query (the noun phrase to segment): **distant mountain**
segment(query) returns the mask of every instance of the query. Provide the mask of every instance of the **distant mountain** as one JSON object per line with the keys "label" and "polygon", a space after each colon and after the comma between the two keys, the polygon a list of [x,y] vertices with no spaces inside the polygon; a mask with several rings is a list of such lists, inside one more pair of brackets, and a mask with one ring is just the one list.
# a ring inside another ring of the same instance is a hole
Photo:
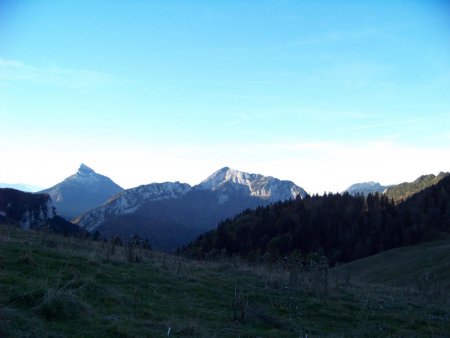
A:
{"label": "distant mountain", "polygon": [[177,182],[167,182],[165,183],[155,183],[141,186],[123,191],[113,197],[105,204],[92,210],[81,216],[76,218],[74,221],[87,230],[91,232],[96,230],[107,221],[111,219],[119,216],[131,214],[135,212],[147,203],[168,199],[177,198],[184,194],[191,189],[190,185]]}
{"label": "distant mountain", "polygon": [[0,183],[0,188],[9,188],[18,190],[26,192],[36,192],[42,190],[43,188],[39,186],[27,184],[17,183],[18,184]]}
{"label": "distant mountain", "polygon": [[248,208],[252,208],[278,201],[293,198],[306,196],[306,192],[292,182],[255,174],[249,174],[225,167],[219,170],[198,185],[192,187],[187,184],[177,182],[157,183],[142,186],[124,191],[110,200],[104,205],[88,212],[76,220],[77,224],[91,232],[97,230],[106,238],[116,234],[124,238],[134,233],[150,240],[155,248],[168,251],[173,250],[179,246],[187,243],[202,232],[215,228],[220,221],[236,214]]}
{"label": "distant mountain", "polygon": [[367,182],[354,184],[347,188],[344,192],[347,192],[354,196],[357,195],[362,195],[366,196],[370,193],[384,193],[389,199],[393,199],[397,204],[407,199],[413,195],[439,182],[450,174],[447,172],[440,172],[437,176],[433,174],[421,176],[412,182],[406,182],[395,185],[384,186],[376,182]]}
{"label": "distant mountain", "polygon": [[71,223],[56,215],[52,201],[48,194],[35,194],[9,188],[0,188],[0,223],[7,223],[16,225],[26,229],[47,229],[53,232],[65,234],[75,234],[83,232],[79,227]]}
{"label": "distant mountain", "polygon": [[412,182],[406,182],[396,185],[387,188],[385,192],[386,196],[390,199],[392,199],[397,203],[407,199],[413,195],[423,190],[436,184],[446,177],[450,175],[448,172],[440,172],[437,176],[433,174],[427,175],[423,175],[418,178]]}
{"label": "distant mountain", "polygon": [[199,189],[217,191],[222,191],[229,185],[243,189],[246,195],[263,199],[270,202],[283,201],[287,199],[295,198],[296,196],[305,197],[306,193],[303,189],[297,186],[291,181],[282,181],[272,177],[268,177],[258,174],[251,174],[224,167],[210,176],[195,188]]}
{"label": "distant mountain", "polygon": [[63,181],[50,188],[40,191],[40,193],[47,193],[51,197],[59,215],[67,219],[72,219],[86,212],[103,204],[110,198],[124,189],[115,183],[108,177],[95,173],[96,172],[82,163],[76,174],[70,176]]}
{"label": "distant mountain", "polygon": [[379,193],[383,193],[389,186],[384,186],[377,182],[369,181],[371,182],[358,183],[354,184],[347,188],[344,192],[348,192],[350,194],[354,196],[357,195],[362,195],[367,196],[368,194]]}

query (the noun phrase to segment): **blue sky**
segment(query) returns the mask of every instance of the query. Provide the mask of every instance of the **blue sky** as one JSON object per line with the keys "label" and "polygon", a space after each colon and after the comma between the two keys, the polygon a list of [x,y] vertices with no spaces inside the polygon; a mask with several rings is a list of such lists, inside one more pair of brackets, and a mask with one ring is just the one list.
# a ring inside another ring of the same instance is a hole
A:
{"label": "blue sky", "polygon": [[0,162],[0,181],[37,184],[45,187],[56,183],[75,171],[81,161],[126,187],[158,181],[177,180],[195,184],[222,166],[293,180],[310,192],[339,191],[356,182],[374,180],[389,184],[415,179],[418,175],[450,170],[450,6],[443,1],[96,1],[4,1],[0,2],[0,150],[6,160]]}

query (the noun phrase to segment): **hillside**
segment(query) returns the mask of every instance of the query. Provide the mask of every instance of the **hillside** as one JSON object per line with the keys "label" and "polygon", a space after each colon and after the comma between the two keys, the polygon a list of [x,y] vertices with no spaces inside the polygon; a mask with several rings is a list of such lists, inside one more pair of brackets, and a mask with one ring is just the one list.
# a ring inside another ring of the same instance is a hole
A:
{"label": "hillside", "polygon": [[64,234],[80,234],[85,235],[88,233],[76,225],[69,222],[60,216],[56,215],[52,200],[48,194],[35,194],[8,188],[0,188],[0,223],[6,223],[26,229],[44,229],[55,233]]}
{"label": "hillside", "polygon": [[[387,286],[360,284],[353,276],[331,270],[311,267],[309,271],[302,269],[298,274],[270,264],[248,265],[238,260],[210,262],[191,261],[179,257],[148,251],[139,246],[128,248],[105,243],[46,234],[0,225],[0,337],[198,337],[383,337],[446,337],[450,331],[448,292],[439,296],[426,294],[419,288],[400,289]],[[426,267],[433,268],[434,261],[428,261]]]}
{"label": "hillside", "polygon": [[223,221],[217,229],[204,234],[184,248],[184,253],[191,257],[201,258],[213,251],[225,251],[227,255],[237,255],[254,261],[263,255],[268,254],[276,260],[284,257],[298,254],[305,257],[314,253],[321,253],[333,262],[346,262],[402,245],[419,243],[425,228],[420,224],[416,224],[383,195],[369,195],[367,199],[360,195],[352,196],[348,193],[343,195],[337,194],[310,197],[277,203],[252,210],[247,210],[233,218]]}
{"label": "hillside", "polygon": [[46,194],[34,194],[10,188],[0,188],[0,221],[13,223],[24,228],[42,228],[48,221],[54,217],[54,208],[51,198]]}
{"label": "hillside", "polygon": [[448,232],[450,232],[450,175],[444,175],[439,182],[426,188],[417,193],[398,205],[399,210],[409,215],[410,219],[419,226],[425,226],[432,229],[441,230]]}
{"label": "hillside", "polygon": [[418,178],[412,182],[406,182],[388,187],[385,192],[386,196],[390,199],[393,199],[397,204],[407,199],[413,195],[431,186],[436,184],[449,175],[449,172],[440,172],[437,176],[433,174],[427,175],[423,175]]}
{"label": "hillside", "polygon": [[[367,283],[391,285],[398,287],[413,286],[428,287],[430,292],[437,291],[438,286],[444,290],[450,290],[450,234],[437,232],[433,234],[434,239],[421,244],[392,249],[378,254],[351,262],[336,268],[338,270],[343,270],[348,269],[356,280]],[[428,283],[428,285],[419,285],[422,283]]]}
{"label": "hillside", "polygon": [[223,251],[227,254],[254,260],[263,255],[268,254],[275,259],[298,254],[305,257],[314,253],[323,254],[334,263],[350,261],[400,246],[420,243],[428,232],[432,230],[450,231],[450,176],[445,176],[438,183],[420,191],[402,203],[396,204],[384,195],[376,194],[365,197],[361,195],[353,196],[347,193],[310,197],[277,203],[252,210],[247,210],[234,218],[222,222],[217,229],[204,234],[184,248],[184,253],[191,257],[200,258],[207,256],[212,252]]}

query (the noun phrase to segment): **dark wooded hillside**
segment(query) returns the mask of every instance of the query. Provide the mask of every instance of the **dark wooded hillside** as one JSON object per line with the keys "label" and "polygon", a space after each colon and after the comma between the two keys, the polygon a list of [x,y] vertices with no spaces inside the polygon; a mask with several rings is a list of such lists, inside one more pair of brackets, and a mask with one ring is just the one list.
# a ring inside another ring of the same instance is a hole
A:
{"label": "dark wooded hillside", "polygon": [[245,211],[234,218],[220,223],[218,228],[199,237],[184,249],[185,253],[192,257],[203,258],[215,252],[220,252],[230,255],[236,255],[253,260],[266,253],[276,258],[297,254],[305,256],[312,253],[318,253],[326,256],[333,262],[347,262],[392,248],[419,243],[430,229],[450,230],[450,177],[446,177],[435,185],[426,189],[404,202],[398,205],[384,195],[371,194],[366,197],[346,194],[330,194],[276,203],[269,206]]}

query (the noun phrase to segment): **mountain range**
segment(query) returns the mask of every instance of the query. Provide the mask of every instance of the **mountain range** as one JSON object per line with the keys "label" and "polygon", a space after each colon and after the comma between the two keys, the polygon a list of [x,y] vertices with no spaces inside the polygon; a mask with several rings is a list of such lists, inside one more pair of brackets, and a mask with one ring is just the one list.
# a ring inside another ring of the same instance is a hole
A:
{"label": "mountain range", "polygon": [[[48,203],[52,204],[52,212],[67,219],[72,219],[76,225],[92,233],[98,231],[104,239],[118,236],[125,240],[135,234],[150,241],[156,249],[171,251],[187,243],[202,233],[216,228],[219,223],[237,215],[247,209],[251,209],[299,197],[304,198],[308,196],[305,190],[291,182],[256,174],[247,173],[225,167],[217,171],[195,186],[184,183],[176,182],[152,183],[125,190],[116,184],[109,178],[99,174],[82,163],[77,172],[56,185],[40,192],[49,195]],[[354,184],[345,191],[352,195],[364,195],[380,193],[397,204],[420,191],[439,182],[450,174],[441,172],[439,175],[423,175],[413,182],[407,182],[392,186],[384,186],[375,182],[370,182]],[[17,218],[22,227],[27,227],[35,221],[25,215]],[[37,212],[31,207],[29,214],[33,216]],[[23,223],[20,219],[29,219]]]}
{"label": "mountain range", "polygon": [[43,189],[43,187],[38,186],[29,184],[19,183],[14,184],[6,183],[0,183],[0,188],[9,188],[18,190],[26,192],[35,192],[39,191]]}
{"label": "mountain range", "polygon": [[81,227],[91,232],[98,231],[106,238],[115,235],[126,238],[133,234],[149,239],[155,248],[168,251],[175,249],[179,246],[187,243],[203,232],[214,229],[221,220],[231,217],[248,208],[253,208],[282,200],[293,199],[298,196],[302,198],[307,195],[305,191],[290,181],[283,181],[278,179],[257,174],[251,174],[224,167],[213,174],[199,184],[194,186],[178,182],[153,183],[126,190],[116,195],[103,205],[90,211],[75,219],[75,223]]}
{"label": "mountain range", "polygon": [[57,211],[58,215],[70,220],[104,203],[110,198],[116,194],[124,190],[109,178],[99,174],[84,164],[81,164],[77,172],[54,186],[39,192],[49,194]]}

